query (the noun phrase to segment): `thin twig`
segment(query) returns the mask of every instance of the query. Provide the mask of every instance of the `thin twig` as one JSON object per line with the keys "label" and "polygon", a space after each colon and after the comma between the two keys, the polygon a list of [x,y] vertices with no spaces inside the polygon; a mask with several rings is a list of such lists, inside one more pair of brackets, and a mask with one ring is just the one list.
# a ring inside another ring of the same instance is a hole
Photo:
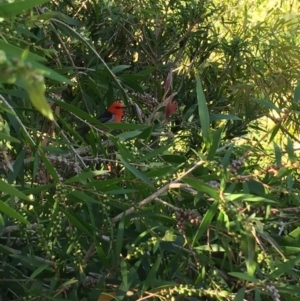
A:
{"label": "thin twig", "polygon": [[157,197],[158,198],[153,199],[156,201],[164,205],[173,209],[173,210],[177,210],[181,209],[161,199]]}
{"label": "thin twig", "polygon": [[171,182],[167,184],[148,197],[143,200],[134,207],[132,207],[114,217],[112,220],[112,223],[115,223],[121,220],[122,216],[124,215],[126,216],[135,212],[136,208],[140,208],[157,198],[168,190],[172,184],[178,183],[180,180],[189,174],[204,163],[204,161],[199,161],[191,168],[179,176],[178,178]]}

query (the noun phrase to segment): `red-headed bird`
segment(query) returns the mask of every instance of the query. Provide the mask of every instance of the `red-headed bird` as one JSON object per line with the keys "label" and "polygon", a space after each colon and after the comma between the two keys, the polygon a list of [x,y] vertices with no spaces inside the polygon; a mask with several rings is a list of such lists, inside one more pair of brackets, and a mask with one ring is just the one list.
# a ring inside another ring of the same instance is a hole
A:
{"label": "red-headed bird", "polygon": [[[125,106],[120,102],[114,102],[113,104],[109,106],[105,112],[98,117],[96,119],[103,123],[120,123],[122,120],[123,115]],[[84,126],[77,128],[77,132],[84,133],[88,131],[90,127],[88,125],[84,125]]]}

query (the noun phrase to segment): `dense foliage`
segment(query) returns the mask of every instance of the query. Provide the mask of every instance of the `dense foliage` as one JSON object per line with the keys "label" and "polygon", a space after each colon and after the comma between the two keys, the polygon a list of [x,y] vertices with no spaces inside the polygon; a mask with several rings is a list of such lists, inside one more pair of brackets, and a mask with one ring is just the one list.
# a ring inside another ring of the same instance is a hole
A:
{"label": "dense foliage", "polygon": [[[299,279],[299,217],[298,109],[300,95],[299,74],[299,5],[293,1],[186,1],[149,1],[133,0],[121,1],[16,0],[0,2],[0,20],[3,30],[0,34],[0,249],[0,299],[5,300],[227,300],[298,300],[300,296]],[[126,113],[121,124],[101,124],[96,117],[117,98],[126,105]],[[91,130],[84,135],[78,134],[76,127],[87,123]]]}

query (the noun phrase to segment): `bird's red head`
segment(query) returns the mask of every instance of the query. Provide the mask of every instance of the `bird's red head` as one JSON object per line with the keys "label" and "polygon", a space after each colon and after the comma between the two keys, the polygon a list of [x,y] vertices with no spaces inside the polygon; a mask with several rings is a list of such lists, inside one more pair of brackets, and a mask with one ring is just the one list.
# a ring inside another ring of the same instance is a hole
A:
{"label": "bird's red head", "polygon": [[113,104],[108,107],[107,111],[113,114],[114,116],[114,122],[121,122],[124,111],[124,105],[120,102],[114,102]]}

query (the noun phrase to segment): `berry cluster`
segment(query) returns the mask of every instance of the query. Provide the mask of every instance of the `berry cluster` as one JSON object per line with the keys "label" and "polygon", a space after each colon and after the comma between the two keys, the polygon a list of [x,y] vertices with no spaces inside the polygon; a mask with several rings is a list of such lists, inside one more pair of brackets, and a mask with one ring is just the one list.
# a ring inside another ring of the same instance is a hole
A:
{"label": "berry cluster", "polygon": [[238,169],[243,166],[244,162],[244,159],[242,158],[236,160],[235,161],[234,159],[228,167],[229,171],[233,174],[237,174]]}
{"label": "berry cluster", "polygon": [[131,92],[130,94],[134,97],[140,100],[151,113],[155,108],[156,108],[159,103],[158,100],[149,94],[145,93]]}
{"label": "berry cluster", "polygon": [[199,225],[201,221],[201,217],[195,212],[191,210],[189,210],[177,209],[175,212],[177,223],[177,227],[180,233],[183,234],[185,233],[185,230],[187,222],[191,223],[192,224]]}
{"label": "berry cluster", "polygon": [[66,158],[63,158],[59,156],[49,156],[48,159],[52,164],[54,166],[60,170],[58,171],[63,171],[63,176],[67,178],[68,178],[68,176],[80,174],[82,170],[78,163],[73,161]]}
{"label": "berry cluster", "polygon": [[87,276],[86,279],[85,286],[88,288],[92,288],[99,282],[99,278],[94,277],[90,276]]}
{"label": "berry cluster", "polygon": [[274,287],[276,286],[270,285],[266,285],[266,289],[270,292],[274,300],[275,301],[280,301],[280,296],[278,290]]}

